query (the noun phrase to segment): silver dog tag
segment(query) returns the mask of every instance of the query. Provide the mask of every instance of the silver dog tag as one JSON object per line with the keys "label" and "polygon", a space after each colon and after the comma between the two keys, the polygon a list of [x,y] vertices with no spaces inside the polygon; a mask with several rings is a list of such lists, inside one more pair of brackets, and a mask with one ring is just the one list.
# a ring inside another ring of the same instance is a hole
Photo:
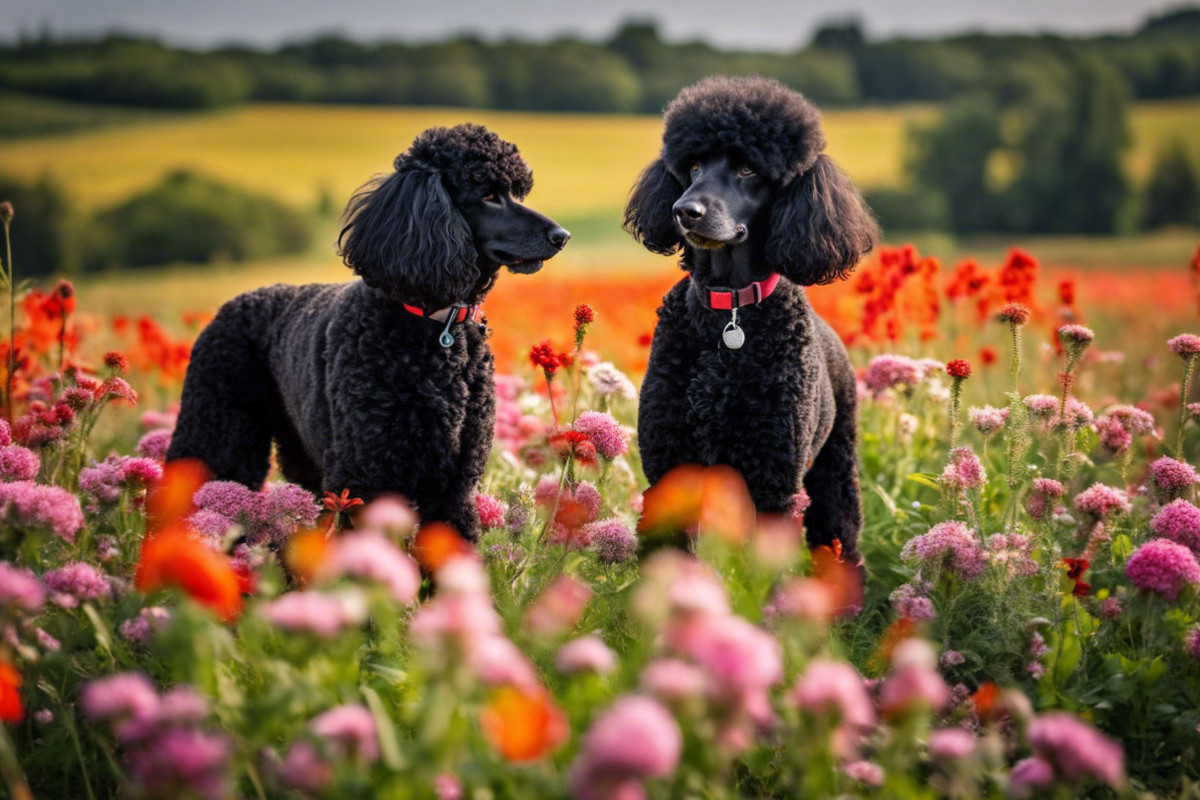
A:
{"label": "silver dog tag", "polygon": [[744,331],[737,324],[737,308],[732,308],[732,318],[725,328],[722,333],[722,340],[726,348],[733,350],[739,349],[743,346],[745,339]]}

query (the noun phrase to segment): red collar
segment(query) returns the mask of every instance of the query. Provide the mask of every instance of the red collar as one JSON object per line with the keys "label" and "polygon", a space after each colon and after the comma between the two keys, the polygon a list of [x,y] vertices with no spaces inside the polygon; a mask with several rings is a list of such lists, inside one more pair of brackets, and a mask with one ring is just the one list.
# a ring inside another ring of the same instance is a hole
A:
{"label": "red collar", "polygon": [[738,289],[716,288],[707,289],[709,307],[716,310],[729,310],[759,303],[771,295],[778,285],[780,278],[779,273],[775,273],[761,281],[755,281],[744,287]]}
{"label": "red collar", "polygon": [[465,306],[453,305],[428,313],[419,307],[407,304],[403,304],[404,309],[417,316],[431,319],[438,322],[446,322],[450,318],[451,312],[455,311],[453,322],[460,323],[469,320],[478,321],[480,309],[479,305]]}

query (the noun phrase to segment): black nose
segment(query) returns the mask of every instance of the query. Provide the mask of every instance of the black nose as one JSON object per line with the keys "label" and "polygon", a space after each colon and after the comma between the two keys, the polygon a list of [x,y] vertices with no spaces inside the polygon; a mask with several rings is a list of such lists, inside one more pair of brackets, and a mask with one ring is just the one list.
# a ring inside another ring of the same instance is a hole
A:
{"label": "black nose", "polygon": [[560,249],[564,247],[569,240],[571,235],[569,231],[561,227],[556,227],[548,234],[549,240],[555,247]]}
{"label": "black nose", "polygon": [[703,204],[696,200],[689,199],[680,201],[674,205],[673,210],[679,224],[685,228],[690,228],[697,222],[705,216],[706,208]]}

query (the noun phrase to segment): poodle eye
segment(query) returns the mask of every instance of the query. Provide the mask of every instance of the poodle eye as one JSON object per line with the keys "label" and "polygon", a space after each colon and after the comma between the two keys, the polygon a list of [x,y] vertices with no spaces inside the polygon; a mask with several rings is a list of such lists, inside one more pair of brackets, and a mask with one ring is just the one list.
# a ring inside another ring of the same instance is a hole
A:
{"label": "poodle eye", "polygon": [[690,166],[690,172],[695,173],[700,170],[700,166],[698,162],[693,162]]}
{"label": "poodle eye", "polygon": [[738,171],[738,176],[743,178],[755,175],[755,171],[751,167],[747,166],[742,166]]}

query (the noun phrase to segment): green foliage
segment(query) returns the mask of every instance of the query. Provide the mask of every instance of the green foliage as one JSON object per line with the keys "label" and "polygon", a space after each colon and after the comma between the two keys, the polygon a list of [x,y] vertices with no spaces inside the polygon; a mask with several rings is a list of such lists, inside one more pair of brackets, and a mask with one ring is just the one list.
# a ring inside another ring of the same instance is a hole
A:
{"label": "green foliage", "polygon": [[900,232],[920,232],[945,230],[949,228],[951,213],[944,194],[936,190],[920,189],[878,189],[866,193],[866,200],[878,219],[886,235],[893,238]]}
{"label": "green foliage", "polygon": [[158,185],[111,209],[98,213],[95,222],[96,245],[90,257],[92,267],[115,265],[136,267],[177,262],[205,263],[220,259],[239,261],[302,251],[309,245],[310,233],[307,219],[271,198],[247,193],[191,172],[179,171],[169,175]]}
{"label": "green foliage", "polygon": [[1150,177],[1144,191],[1141,222],[1144,229],[1151,230],[1172,225],[1200,225],[1200,171],[1182,141],[1174,140],[1157,155]]}
{"label": "green foliage", "polygon": [[27,277],[75,271],[79,262],[78,240],[73,234],[77,228],[73,211],[64,192],[57,181],[46,175],[29,184],[0,175],[0,202],[7,200],[13,204],[16,216],[11,232],[12,255],[18,282]]}

